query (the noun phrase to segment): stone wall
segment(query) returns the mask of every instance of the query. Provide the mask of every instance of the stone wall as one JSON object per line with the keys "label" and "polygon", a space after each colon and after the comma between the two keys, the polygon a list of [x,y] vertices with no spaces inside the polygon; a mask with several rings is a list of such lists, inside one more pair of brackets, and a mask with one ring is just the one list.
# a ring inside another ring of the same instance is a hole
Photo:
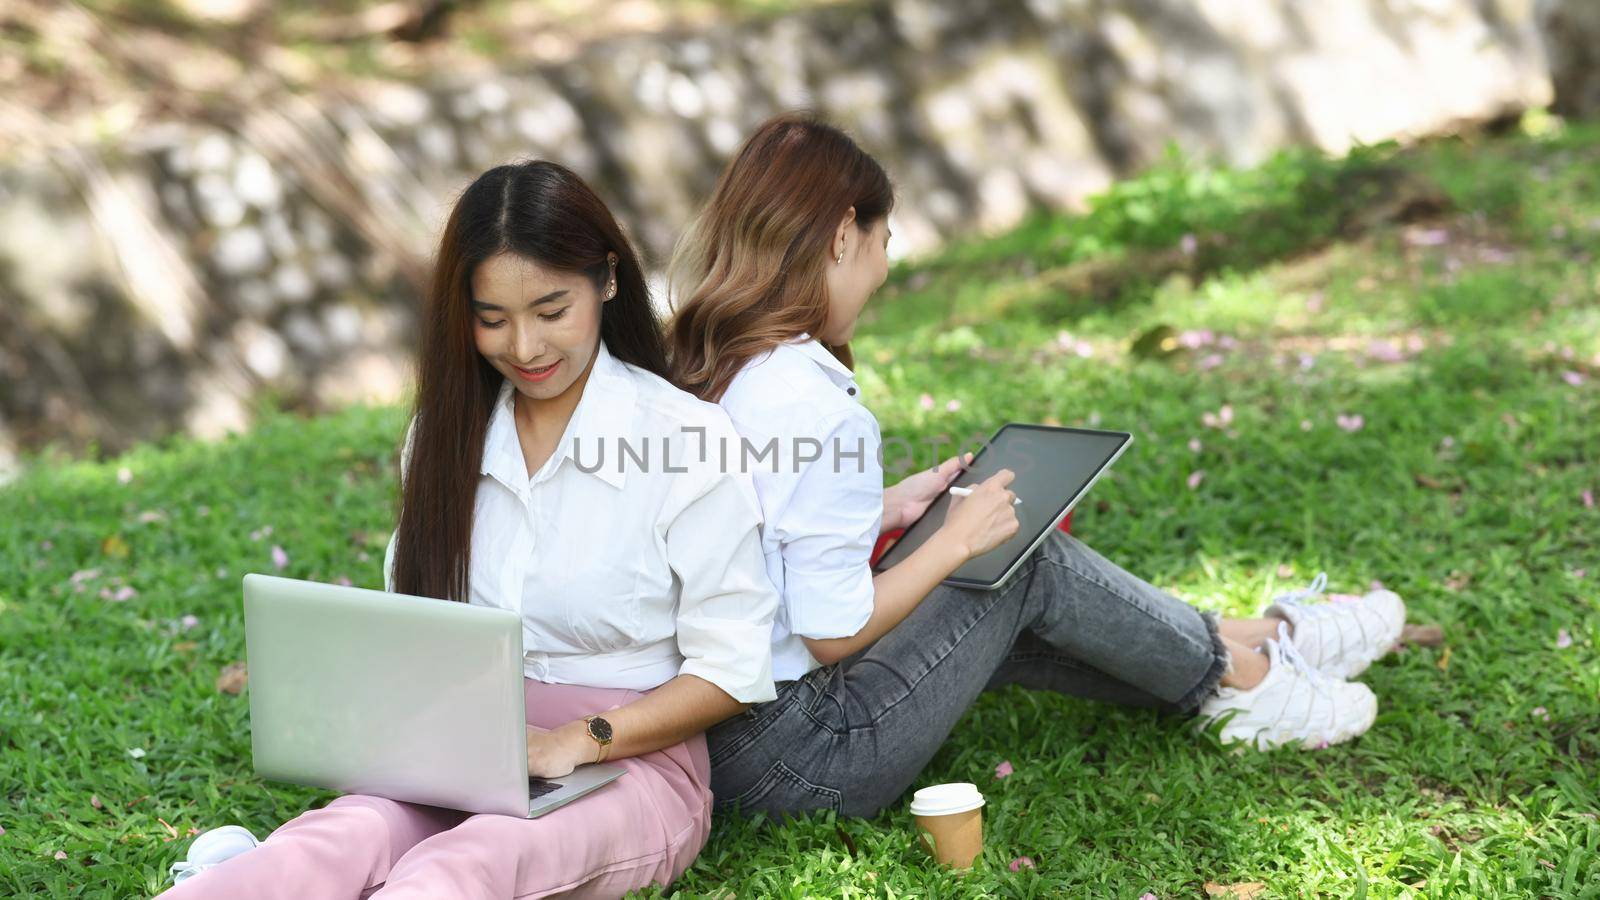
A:
{"label": "stone wall", "polygon": [[876,0],[702,33],[618,39],[559,66],[433,83],[332,86],[315,96],[282,96],[200,122],[175,122],[97,147],[63,147],[0,165],[0,460],[50,441],[115,449],[181,428],[205,436],[244,426],[261,395],[310,408],[362,399],[393,400],[406,389],[420,284],[432,240],[454,194],[477,172],[504,159],[556,158],[593,180],[657,265],[743,135],[774,111],[808,106],[845,125],[890,168],[900,190],[894,253],[918,253],[952,234],[1008,227],[1032,207],[1067,208],[1155,158],[1167,144],[1245,164],[1291,142],[1342,151],[1355,142],[1423,134],[1549,102],[1551,86],[1531,0],[1002,0],[984,3]]}

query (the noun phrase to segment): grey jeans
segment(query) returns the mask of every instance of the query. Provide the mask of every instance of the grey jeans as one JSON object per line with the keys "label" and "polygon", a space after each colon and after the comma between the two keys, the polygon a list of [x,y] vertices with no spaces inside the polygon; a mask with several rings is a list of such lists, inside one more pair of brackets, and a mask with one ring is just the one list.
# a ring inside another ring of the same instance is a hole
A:
{"label": "grey jeans", "polygon": [[850,816],[871,816],[898,799],[946,739],[953,727],[982,691],[1011,683],[1109,702],[1189,713],[1214,691],[1227,665],[1227,652],[1217,632],[1217,620],[1120,569],[1074,537],[1054,531],[1003,587],[992,592],[937,586],[904,621],[862,652],[778,686],[778,696],[713,727],[708,733],[716,809],[776,813],[829,809]]}

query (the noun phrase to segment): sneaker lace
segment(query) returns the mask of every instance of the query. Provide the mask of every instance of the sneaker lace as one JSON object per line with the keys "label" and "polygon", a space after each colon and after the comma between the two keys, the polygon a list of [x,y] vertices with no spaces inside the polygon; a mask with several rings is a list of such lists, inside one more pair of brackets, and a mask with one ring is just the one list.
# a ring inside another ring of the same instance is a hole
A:
{"label": "sneaker lace", "polygon": [[[1280,622],[1278,629],[1278,658],[1296,671],[1313,694],[1324,702],[1325,715],[1333,716],[1332,710],[1338,706],[1333,696],[1334,679],[1312,666],[1301,654],[1292,639],[1287,622]],[[1327,727],[1332,728],[1331,720]]]}
{"label": "sneaker lace", "polygon": [[1274,598],[1275,602],[1292,602],[1315,596],[1324,592],[1328,581],[1326,571],[1321,571],[1306,588],[1279,595]]}

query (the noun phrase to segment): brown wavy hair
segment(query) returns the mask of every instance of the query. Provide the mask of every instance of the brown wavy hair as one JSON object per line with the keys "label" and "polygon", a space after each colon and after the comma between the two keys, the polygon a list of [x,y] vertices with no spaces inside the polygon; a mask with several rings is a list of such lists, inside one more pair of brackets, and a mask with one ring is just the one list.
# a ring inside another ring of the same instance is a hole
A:
{"label": "brown wavy hair", "polygon": [[608,274],[608,253],[617,253],[617,296],[602,305],[600,336],[614,357],[666,378],[669,372],[664,341],[635,251],[604,202],[572,170],[548,161],[528,161],[489,169],[469,185],[456,202],[441,237],[421,323],[415,403],[407,453],[403,454],[392,589],[401,593],[463,602],[467,599],[473,513],[487,426],[504,377],[476,349],[470,305],[472,272],[484,261],[505,251],[554,269],[586,273],[601,290]]}
{"label": "brown wavy hair", "polygon": [[[894,190],[883,167],[842,131],[807,113],[789,113],[766,121],[750,137],[722,173],[704,210],[697,216],[676,246],[667,274],[675,314],[667,327],[675,383],[703,399],[717,401],[746,362],[770,348],[806,333],[817,336],[826,323],[828,300],[824,268],[839,221],[854,206],[858,228],[866,232],[892,210]],[[854,365],[848,344],[827,347],[846,366]]]}

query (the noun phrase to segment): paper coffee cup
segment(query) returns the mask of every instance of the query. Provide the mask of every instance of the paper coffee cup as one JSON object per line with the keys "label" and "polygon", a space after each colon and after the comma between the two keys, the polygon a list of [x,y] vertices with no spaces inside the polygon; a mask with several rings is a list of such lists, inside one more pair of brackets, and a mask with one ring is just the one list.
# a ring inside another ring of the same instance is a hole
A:
{"label": "paper coffee cup", "polygon": [[983,797],[973,783],[948,783],[922,788],[914,794],[910,809],[923,845],[939,863],[961,869],[969,868],[981,852],[983,843],[982,818]]}

